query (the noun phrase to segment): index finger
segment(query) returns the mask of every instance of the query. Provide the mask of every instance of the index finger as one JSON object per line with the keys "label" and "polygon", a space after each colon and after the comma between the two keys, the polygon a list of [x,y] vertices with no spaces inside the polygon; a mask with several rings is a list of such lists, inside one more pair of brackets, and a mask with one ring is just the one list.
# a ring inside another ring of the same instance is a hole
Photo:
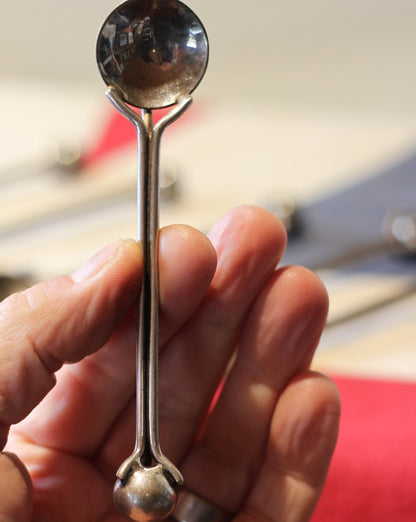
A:
{"label": "index finger", "polygon": [[97,350],[105,343],[120,320],[135,300],[138,292],[142,269],[141,249],[134,240],[122,240],[111,244],[93,257],[86,265],[69,277],[64,276],[35,286],[22,293],[12,295],[0,304],[0,449],[5,445],[9,426],[23,419],[55,384],[54,373],[66,362],[74,362]]}

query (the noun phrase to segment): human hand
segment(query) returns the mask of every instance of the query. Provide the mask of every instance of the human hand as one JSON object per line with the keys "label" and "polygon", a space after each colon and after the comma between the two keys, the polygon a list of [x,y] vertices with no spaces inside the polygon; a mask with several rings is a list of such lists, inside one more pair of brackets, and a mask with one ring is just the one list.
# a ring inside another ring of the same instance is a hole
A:
{"label": "human hand", "polygon": [[[327,295],[316,276],[299,267],[275,268],[286,244],[282,224],[265,210],[244,206],[225,215],[207,237],[186,226],[167,227],[160,232],[160,326],[159,403],[161,448],[183,473],[186,487],[228,512],[236,521],[307,521],[319,497],[336,440],[340,405],[336,388],[329,379],[308,369],[327,314]],[[5,445],[11,424],[6,450],[18,454],[3,453],[0,457],[0,520],[43,522],[123,522],[113,506],[112,493],[116,470],[133,449],[135,430],[135,308],[142,270],[141,252],[136,242],[129,240],[111,244],[71,277],[62,277],[7,298],[0,306],[0,449]],[[233,362],[213,411],[207,412],[231,360]]]}

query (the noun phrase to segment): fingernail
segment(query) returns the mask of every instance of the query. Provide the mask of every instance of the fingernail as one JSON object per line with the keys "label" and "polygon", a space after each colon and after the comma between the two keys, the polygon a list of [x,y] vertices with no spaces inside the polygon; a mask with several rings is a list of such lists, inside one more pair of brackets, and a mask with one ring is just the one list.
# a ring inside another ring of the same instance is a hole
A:
{"label": "fingernail", "polygon": [[105,247],[93,256],[91,257],[89,261],[80,267],[73,273],[71,277],[74,282],[81,282],[85,281],[89,279],[98,273],[109,261],[115,257],[115,254],[124,240],[116,240]]}

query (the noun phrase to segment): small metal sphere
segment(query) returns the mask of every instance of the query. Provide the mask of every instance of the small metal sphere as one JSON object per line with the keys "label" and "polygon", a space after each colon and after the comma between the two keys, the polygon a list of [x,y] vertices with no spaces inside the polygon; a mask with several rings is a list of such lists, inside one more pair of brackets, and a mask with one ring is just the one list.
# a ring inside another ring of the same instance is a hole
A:
{"label": "small metal sphere", "polygon": [[150,468],[139,467],[127,474],[127,478],[123,480],[117,479],[114,489],[114,500],[115,504],[121,513],[135,521],[142,522],[147,522],[159,520],[168,517],[172,512],[176,504],[176,492],[164,469],[160,464]]}

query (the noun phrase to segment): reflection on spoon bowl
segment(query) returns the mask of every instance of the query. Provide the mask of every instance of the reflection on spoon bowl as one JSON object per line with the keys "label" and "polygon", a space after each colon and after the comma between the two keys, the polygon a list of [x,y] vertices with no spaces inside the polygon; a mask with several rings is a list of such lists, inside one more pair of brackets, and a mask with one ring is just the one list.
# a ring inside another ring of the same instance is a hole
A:
{"label": "reflection on spoon bowl", "polygon": [[162,108],[176,103],[179,97],[190,93],[197,87],[205,72],[208,60],[208,42],[205,30],[201,22],[189,8],[177,0],[164,0],[157,2],[153,0],[128,0],[111,13],[105,21],[100,31],[97,42],[97,61],[101,75],[107,85],[117,88],[126,102],[136,107],[147,109]]}

